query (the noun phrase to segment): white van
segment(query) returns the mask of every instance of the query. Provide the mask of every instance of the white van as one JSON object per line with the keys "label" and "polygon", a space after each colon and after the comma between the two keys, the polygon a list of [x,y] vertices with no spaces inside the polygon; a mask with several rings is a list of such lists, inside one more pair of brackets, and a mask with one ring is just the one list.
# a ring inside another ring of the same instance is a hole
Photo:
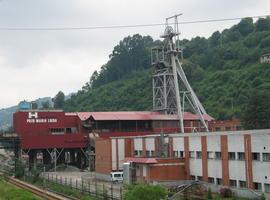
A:
{"label": "white van", "polygon": [[117,171],[119,172],[112,172],[110,173],[111,177],[111,181],[114,182],[123,182],[123,172],[121,171]]}

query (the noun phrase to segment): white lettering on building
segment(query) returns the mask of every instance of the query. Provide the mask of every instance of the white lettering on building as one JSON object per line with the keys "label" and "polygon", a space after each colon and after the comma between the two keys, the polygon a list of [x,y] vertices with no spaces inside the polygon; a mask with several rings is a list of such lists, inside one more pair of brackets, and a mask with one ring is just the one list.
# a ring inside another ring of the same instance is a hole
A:
{"label": "white lettering on building", "polygon": [[28,115],[28,119],[26,119],[26,122],[29,123],[57,123],[57,119],[55,118],[38,118],[38,112],[29,112]]}

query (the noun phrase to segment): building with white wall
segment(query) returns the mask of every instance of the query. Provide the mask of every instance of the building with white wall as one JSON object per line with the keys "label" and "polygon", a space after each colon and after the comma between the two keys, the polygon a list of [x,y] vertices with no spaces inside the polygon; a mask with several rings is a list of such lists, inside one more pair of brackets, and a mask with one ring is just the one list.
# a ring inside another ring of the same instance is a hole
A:
{"label": "building with white wall", "polygon": [[[229,186],[235,188],[246,188],[263,192],[267,194],[270,193],[270,130],[247,130],[243,131],[220,132],[202,133],[170,134],[164,136],[156,135],[132,137],[114,137],[106,140],[107,144],[105,148],[103,138],[96,142],[96,170],[97,174],[109,175],[110,171],[115,171],[122,170],[123,161],[133,163],[137,168],[137,172],[142,166],[142,173],[134,173],[134,176],[140,176],[138,180],[142,180],[146,182],[175,180],[175,176],[179,180],[199,180],[217,185]],[[107,159],[107,171],[100,170],[99,163],[103,163]],[[155,166],[164,166],[158,170]],[[167,158],[164,160],[160,163],[161,158]],[[152,173],[162,174],[157,176]],[[100,150],[104,152],[101,155]],[[172,168],[172,166],[181,166]],[[101,157],[105,155],[108,157]]]}

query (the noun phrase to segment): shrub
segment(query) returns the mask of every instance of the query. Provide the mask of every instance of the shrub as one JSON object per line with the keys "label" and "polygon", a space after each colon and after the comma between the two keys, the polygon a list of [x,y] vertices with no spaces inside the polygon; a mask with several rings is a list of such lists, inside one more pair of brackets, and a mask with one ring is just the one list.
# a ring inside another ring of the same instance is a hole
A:
{"label": "shrub", "polygon": [[138,184],[139,185],[135,185],[127,187],[127,191],[124,194],[124,199],[127,200],[156,200],[165,199],[167,192],[163,187],[158,185],[154,185]]}
{"label": "shrub", "polygon": [[213,199],[211,188],[208,188],[207,195],[207,199]]}
{"label": "shrub", "polygon": [[220,191],[220,195],[225,198],[231,198],[233,195],[233,193],[231,189],[229,188],[221,188]]}
{"label": "shrub", "polygon": [[266,198],[263,192],[260,198],[260,200],[266,200]]}

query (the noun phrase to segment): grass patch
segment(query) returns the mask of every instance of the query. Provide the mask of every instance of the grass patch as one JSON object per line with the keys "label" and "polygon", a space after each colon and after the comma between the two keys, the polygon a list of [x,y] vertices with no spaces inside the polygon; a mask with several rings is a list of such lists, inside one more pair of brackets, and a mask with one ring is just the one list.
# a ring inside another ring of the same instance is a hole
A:
{"label": "grass patch", "polygon": [[0,180],[0,200],[8,200],[12,199],[13,200],[39,200],[41,199],[37,197],[30,192],[27,191],[16,187],[1,179]]}
{"label": "grass patch", "polygon": [[[50,190],[73,197],[83,200],[98,200],[98,198],[92,197],[91,197],[88,195],[86,195],[79,191],[75,189],[71,188],[68,186],[66,186],[59,184],[48,182],[46,181],[45,187]],[[41,178],[36,179],[33,183],[33,178],[26,178],[25,181],[37,186],[41,188],[44,188],[43,181]]]}

